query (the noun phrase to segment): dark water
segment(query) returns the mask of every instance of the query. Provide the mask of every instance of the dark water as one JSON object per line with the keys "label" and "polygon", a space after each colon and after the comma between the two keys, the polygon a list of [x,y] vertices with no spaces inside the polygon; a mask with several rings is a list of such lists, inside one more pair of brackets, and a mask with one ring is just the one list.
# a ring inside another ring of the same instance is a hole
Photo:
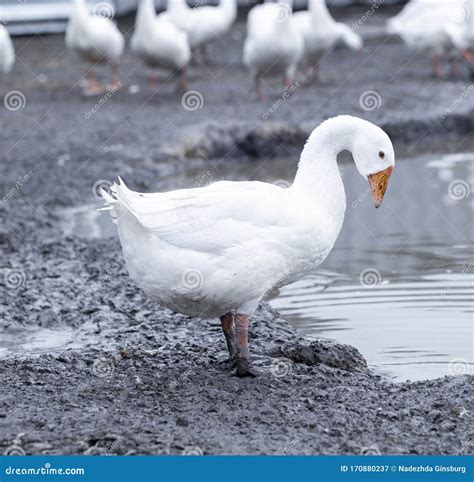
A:
{"label": "dark water", "polygon": [[[334,249],[315,276],[302,280],[271,295],[270,301],[300,333],[313,338],[329,338],[355,346],[361,351],[372,368],[396,380],[435,378],[447,374],[460,374],[472,371],[473,360],[474,256],[473,188],[474,182],[474,153],[442,155],[418,155],[398,162],[382,207],[375,211],[365,180],[359,176],[352,162],[340,162],[347,198],[347,211],[343,229]],[[223,165],[200,163],[186,170],[179,166],[161,179],[163,185],[170,188],[199,186],[221,179],[257,179],[284,184],[293,178],[296,162],[286,159],[261,163],[244,162]],[[91,205],[77,209],[65,232],[94,237],[115,234],[107,214],[96,213]]]}

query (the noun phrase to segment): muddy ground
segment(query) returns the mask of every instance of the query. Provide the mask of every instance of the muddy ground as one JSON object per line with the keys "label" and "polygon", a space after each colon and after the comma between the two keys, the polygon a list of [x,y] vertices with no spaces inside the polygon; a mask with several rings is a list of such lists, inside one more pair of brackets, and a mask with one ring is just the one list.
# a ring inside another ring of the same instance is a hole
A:
{"label": "muddy ground", "polygon": [[[14,72],[2,81],[2,92],[20,91],[20,109],[0,109],[0,191],[3,197],[0,214],[0,251],[3,280],[0,290],[0,337],[28,341],[31,332],[69,333],[65,347],[41,354],[4,355],[0,360],[0,453],[111,454],[201,453],[206,454],[464,454],[473,452],[472,403],[474,396],[472,375],[466,374],[425,382],[394,384],[368,371],[363,357],[352,347],[301,340],[268,305],[262,305],[253,320],[251,346],[264,375],[256,379],[237,379],[225,362],[225,345],[217,321],[190,319],[153,304],[129,281],[113,229],[106,238],[72,235],[65,229],[67,208],[97,203],[93,190],[94,182],[123,176],[133,188],[157,190],[179,186],[190,163],[204,166],[196,184],[225,177],[226,166],[250,157],[257,158],[260,177],[274,157],[286,155],[295,161],[308,132],[327,117],[349,112],[385,126],[396,142],[399,158],[423,146],[443,146],[448,150],[472,146],[473,98],[466,68],[458,79],[432,80],[429,58],[412,52],[379,32],[388,11],[381,9],[362,26],[371,36],[361,54],[338,49],[324,60],[321,84],[309,84],[301,76],[292,97],[282,97],[280,82],[268,82],[268,102],[257,101],[239,57],[245,32],[241,22],[213,48],[210,66],[194,65],[190,73],[190,89],[197,90],[199,109],[185,110],[181,95],[174,92],[176,80],[163,77],[156,95],[146,83],[146,70],[128,52],[124,60],[122,88],[110,97],[83,98],[78,83],[85,67],[65,52],[62,36],[14,39],[18,57]],[[375,90],[375,106],[360,99]],[[349,24],[365,12],[351,9]],[[120,25],[128,36],[131,24],[129,19]],[[109,70],[100,68],[101,78],[106,78]]]}

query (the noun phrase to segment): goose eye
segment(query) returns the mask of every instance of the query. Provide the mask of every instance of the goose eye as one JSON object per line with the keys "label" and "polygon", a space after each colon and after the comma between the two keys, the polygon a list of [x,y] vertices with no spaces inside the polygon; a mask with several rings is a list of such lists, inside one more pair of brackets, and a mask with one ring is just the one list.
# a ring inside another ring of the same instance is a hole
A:
{"label": "goose eye", "polygon": [[386,154],[382,151],[379,152],[379,157],[382,159],[384,159],[385,155]]}

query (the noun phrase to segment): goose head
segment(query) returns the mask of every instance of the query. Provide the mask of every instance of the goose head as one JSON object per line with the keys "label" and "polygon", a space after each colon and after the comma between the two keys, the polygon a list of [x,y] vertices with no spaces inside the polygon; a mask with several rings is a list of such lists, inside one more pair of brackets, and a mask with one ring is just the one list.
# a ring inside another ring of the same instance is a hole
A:
{"label": "goose head", "polygon": [[307,141],[301,155],[297,173],[293,185],[295,191],[301,193],[304,197],[313,199],[320,204],[331,206],[340,214],[345,208],[345,197],[343,185],[337,164],[337,155],[343,151],[349,151],[352,155],[359,174],[368,181],[374,204],[376,208],[380,206],[388,186],[388,182],[396,161],[392,143],[388,135],[379,127],[370,122],[359,118],[346,115],[342,115],[327,120],[313,130]]}
{"label": "goose head", "polygon": [[375,125],[363,120],[359,128],[354,130],[352,140],[351,152],[356,166],[359,173],[363,178],[368,180],[369,185],[372,195],[375,208],[381,207],[380,206],[388,186],[388,182],[393,170],[395,162],[395,156],[393,146],[389,137],[382,129]]}

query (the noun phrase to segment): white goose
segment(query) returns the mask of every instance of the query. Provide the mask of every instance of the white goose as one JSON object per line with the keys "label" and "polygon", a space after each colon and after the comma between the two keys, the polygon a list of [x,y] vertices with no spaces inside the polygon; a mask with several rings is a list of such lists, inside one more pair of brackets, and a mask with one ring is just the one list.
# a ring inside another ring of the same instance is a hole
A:
{"label": "white goose", "polygon": [[457,53],[454,39],[458,38],[459,32],[465,24],[456,20],[453,16],[454,9],[463,4],[463,0],[446,0],[438,2],[433,2],[429,0],[412,0],[399,14],[387,22],[387,33],[399,35],[406,45],[415,51],[424,51],[432,56],[433,73],[435,77],[440,78],[442,73],[441,62],[443,56],[449,55],[453,62],[453,72],[457,71],[456,57]]}
{"label": "white goose", "polygon": [[[155,11],[154,0],[141,0],[136,17],[135,28],[131,41],[131,48],[134,53],[143,59],[151,68],[162,68],[174,71],[179,71],[181,77],[179,87],[183,92],[187,87],[187,68],[191,55],[190,49],[186,33],[182,31],[168,18],[162,14],[157,16]],[[156,80],[154,77],[153,82],[156,89]]]}
{"label": "white goose", "polygon": [[296,29],[301,32],[304,38],[304,50],[303,61],[306,71],[313,67],[313,74],[315,79],[319,79],[319,72],[320,62],[329,51],[338,43],[340,43],[353,50],[360,50],[363,45],[362,38],[349,27],[345,24],[334,20],[327,8],[325,0],[308,0],[308,11],[296,12],[293,16],[292,22]]}
{"label": "white goose", "polygon": [[104,91],[100,84],[96,79],[93,69],[96,63],[106,62],[112,65],[113,71],[112,83],[110,87],[113,91],[119,88],[119,61],[124,49],[124,39],[117,27],[110,19],[90,14],[86,5],[85,0],[75,0],[71,13],[66,32],[66,43],[67,47],[79,54],[81,57],[91,63],[91,67],[87,70],[87,77],[89,81],[88,87],[84,93],[88,95],[95,95]]}
{"label": "white goose", "polygon": [[271,19],[272,11],[272,4],[274,4],[276,0],[264,0],[264,3],[257,5],[250,9],[247,16],[247,35],[251,35],[255,31],[260,28]]}
{"label": "white goose", "polygon": [[[296,69],[303,53],[304,43],[302,35],[296,30],[291,21],[292,11],[292,0],[284,0],[280,2],[263,6],[267,15],[267,20],[256,28],[253,28],[253,19],[248,26],[247,36],[244,44],[243,59],[244,64],[250,71],[255,80],[255,86],[257,94],[261,99],[266,99],[261,87],[261,80],[263,76],[272,75],[283,75],[285,87],[290,87],[293,82]],[[260,5],[253,8],[263,8]]]}
{"label": "white goose", "polygon": [[192,9],[188,7],[185,0],[168,0],[169,4],[167,14],[176,25],[187,33],[190,46],[193,52],[201,48],[204,56],[206,56],[206,47],[209,42],[227,32],[235,21],[237,14],[237,9],[236,0],[220,0],[219,6],[204,6]]}
{"label": "white goose", "polygon": [[5,74],[10,72],[14,64],[15,60],[15,54],[13,45],[9,34],[6,28],[2,25],[0,25],[0,72],[5,73]]}
{"label": "white goose", "polygon": [[221,181],[205,187],[158,193],[140,193],[129,190],[122,181],[112,187],[112,195],[102,192],[108,208],[114,211],[123,252],[130,276],[151,297],[172,310],[192,316],[220,317],[231,358],[235,356],[238,376],[251,375],[247,335],[249,319],[266,293],[273,288],[291,283],[314,271],[332,249],[343,223],[346,204],[344,188],[337,164],[337,155],[344,150],[350,151],[361,176],[368,180],[376,208],[381,204],[394,163],[394,153],[391,141],[384,131],[367,121],[349,116],[340,116],[326,121],[312,132],[302,152],[296,176],[291,187],[287,189],[263,182],[237,182]]}
{"label": "white goose", "polygon": [[447,32],[455,48],[466,60],[470,69],[471,80],[474,80],[474,0],[457,0],[456,4],[454,4],[451,14],[458,21],[450,21],[447,27]]}

